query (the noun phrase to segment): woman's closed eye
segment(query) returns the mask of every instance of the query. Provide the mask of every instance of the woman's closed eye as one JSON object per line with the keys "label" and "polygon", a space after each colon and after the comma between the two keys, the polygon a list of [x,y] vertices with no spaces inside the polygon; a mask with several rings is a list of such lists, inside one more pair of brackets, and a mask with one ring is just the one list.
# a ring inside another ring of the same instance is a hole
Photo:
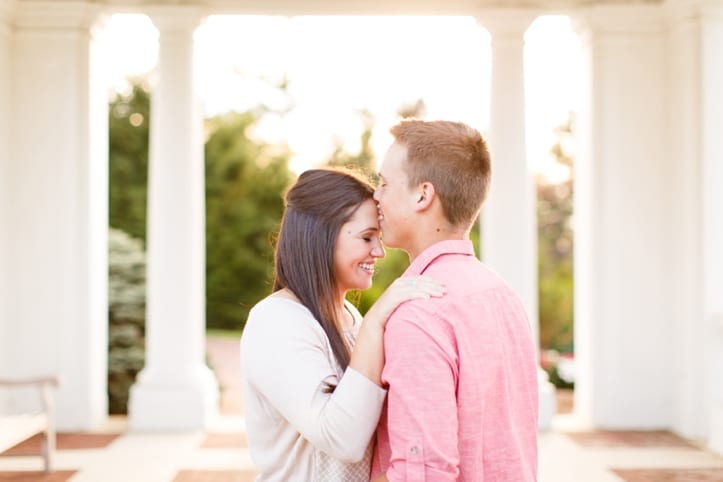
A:
{"label": "woman's closed eye", "polygon": [[370,242],[381,241],[381,237],[378,233],[374,232],[375,233],[363,234],[361,235],[361,239],[365,241],[366,242]]}

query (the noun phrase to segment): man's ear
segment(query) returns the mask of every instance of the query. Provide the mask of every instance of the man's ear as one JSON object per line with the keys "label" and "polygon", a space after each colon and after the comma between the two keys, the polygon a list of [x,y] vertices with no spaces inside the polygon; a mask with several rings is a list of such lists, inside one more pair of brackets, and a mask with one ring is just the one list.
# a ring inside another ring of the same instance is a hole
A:
{"label": "man's ear", "polygon": [[422,211],[426,210],[431,206],[436,194],[433,184],[429,182],[425,182],[420,184],[418,190],[418,196],[415,207],[417,211]]}

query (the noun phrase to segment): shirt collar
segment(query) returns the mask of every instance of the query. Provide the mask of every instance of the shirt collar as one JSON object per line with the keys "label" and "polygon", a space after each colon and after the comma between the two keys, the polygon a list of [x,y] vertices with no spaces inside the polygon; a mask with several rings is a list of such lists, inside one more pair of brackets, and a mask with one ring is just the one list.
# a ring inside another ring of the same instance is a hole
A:
{"label": "shirt collar", "polygon": [[439,257],[446,254],[458,254],[475,256],[473,244],[470,240],[445,240],[436,243],[428,247],[413,260],[404,274],[408,276],[414,276],[422,274],[426,269],[430,265]]}

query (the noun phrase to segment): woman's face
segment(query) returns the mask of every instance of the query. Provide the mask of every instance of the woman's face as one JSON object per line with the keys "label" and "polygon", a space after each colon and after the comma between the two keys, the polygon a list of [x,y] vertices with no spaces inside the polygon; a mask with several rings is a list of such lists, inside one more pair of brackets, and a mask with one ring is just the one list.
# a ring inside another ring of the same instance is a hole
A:
{"label": "woman's face", "polygon": [[341,228],[336,243],[334,257],[334,273],[338,287],[342,292],[367,289],[371,286],[375,263],[376,259],[384,257],[385,252],[381,242],[377,208],[373,200],[369,199],[360,206],[349,220]]}

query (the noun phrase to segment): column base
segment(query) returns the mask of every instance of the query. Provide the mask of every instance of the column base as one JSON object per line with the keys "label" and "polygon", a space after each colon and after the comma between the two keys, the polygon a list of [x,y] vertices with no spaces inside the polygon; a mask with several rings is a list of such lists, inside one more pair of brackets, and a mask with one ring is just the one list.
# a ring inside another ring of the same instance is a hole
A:
{"label": "column base", "polygon": [[557,411],[556,387],[549,381],[548,375],[542,368],[538,367],[538,381],[539,403],[539,412],[538,429],[541,431],[545,431],[551,429],[552,420]]}
{"label": "column base", "polygon": [[142,372],[136,383],[131,387],[129,401],[129,421],[131,430],[140,431],[202,430],[207,428],[218,418],[219,396],[219,387],[213,372],[204,366],[198,375],[178,383],[171,384],[167,380],[146,376]]}
{"label": "column base", "polygon": [[715,403],[711,410],[710,427],[708,441],[708,448],[712,451],[720,455],[723,455],[723,403]]}

